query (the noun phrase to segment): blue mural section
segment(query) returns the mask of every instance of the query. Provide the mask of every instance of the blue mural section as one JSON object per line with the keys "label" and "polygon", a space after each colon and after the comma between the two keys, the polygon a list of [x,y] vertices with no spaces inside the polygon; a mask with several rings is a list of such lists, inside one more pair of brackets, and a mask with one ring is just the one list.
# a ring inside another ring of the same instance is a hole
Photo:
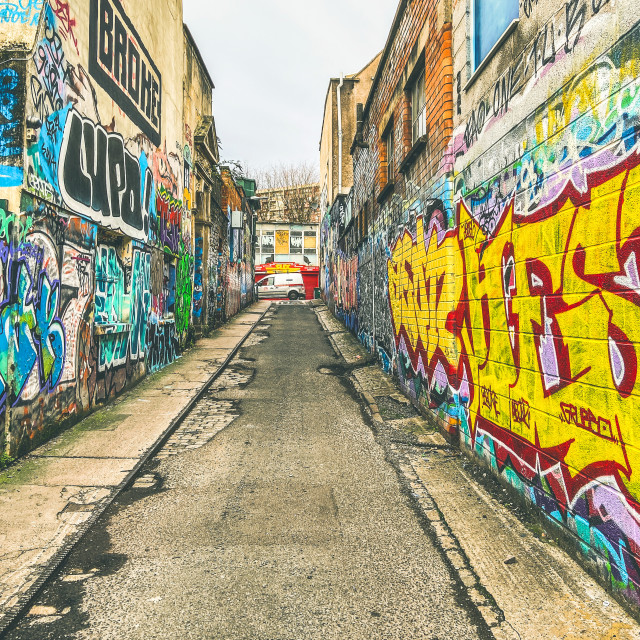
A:
{"label": "blue mural section", "polygon": [[24,90],[24,79],[16,69],[6,68],[0,71],[0,187],[12,187],[21,185],[23,180],[22,154],[23,150],[22,142],[24,110],[20,95]]}

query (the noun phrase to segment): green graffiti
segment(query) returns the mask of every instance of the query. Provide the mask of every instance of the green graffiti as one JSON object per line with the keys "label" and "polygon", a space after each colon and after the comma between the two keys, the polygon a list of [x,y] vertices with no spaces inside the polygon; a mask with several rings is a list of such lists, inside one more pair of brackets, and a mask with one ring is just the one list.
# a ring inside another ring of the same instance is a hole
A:
{"label": "green graffiti", "polygon": [[181,241],[180,256],[177,263],[176,278],[176,294],[175,311],[176,329],[177,333],[181,335],[185,333],[189,326],[192,302],[193,288],[192,278],[194,262],[193,258],[185,248],[184,243]]}
{"label": "green graffiti", "polygon": [[[14,240],[18,245],[23,244],[26,240],[27,236],[31,231],[33,227],[33,218],[29,215],[17,215],[13,213],[7,212],[2,208],[0,208],[0,239],[10,242]],[[15,229],[17,235],[16,239],[11,236]]]}

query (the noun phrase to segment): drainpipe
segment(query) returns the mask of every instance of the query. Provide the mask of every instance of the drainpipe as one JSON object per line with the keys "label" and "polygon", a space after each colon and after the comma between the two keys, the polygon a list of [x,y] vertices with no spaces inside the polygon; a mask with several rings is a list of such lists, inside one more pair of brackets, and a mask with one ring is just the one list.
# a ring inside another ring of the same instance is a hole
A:
{"label": "drainpipe", "polygon": [[342,117],[341,98],[341,90],[344,84],[344,74],[341,72],[340,78],[340,82],[337,88],[337,106],[338,128],[338,194],[342,194],[342,177],[343,139]]}

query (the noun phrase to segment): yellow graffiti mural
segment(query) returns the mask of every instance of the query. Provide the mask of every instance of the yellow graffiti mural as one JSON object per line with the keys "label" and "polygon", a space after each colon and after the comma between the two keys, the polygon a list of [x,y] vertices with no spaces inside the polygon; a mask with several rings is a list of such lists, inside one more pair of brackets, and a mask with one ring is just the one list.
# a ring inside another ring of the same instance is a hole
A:
{"label": "yellow graffiti mural", "polygon": [[466,403],[471,430],[491,435],[518,456],[527,474],[534,475],[539,465],[564,465],[569,493],[576,493],[594,478],[614,477],[622,490],[636,501],[640,495],[640,455],[640,440],[636,424],[640,406],[640,386],[637,379],[640,338],[640,223],[636,212],[640,209],[640,162],[635,156],[617,168],[590,175],[588,194],[567,193],[532,218],[519,218],[509,206],[491,237],[486,237],[463,203],[459,206],[456,232],[440,233],[432,226],[425,236],[423,218],[417,222],[417,239],[406,233],[398,240],[388,265],[390,304],[398,349],[407,351],[415,371],[422,371],[431,386],[444,370],[450,386]]}

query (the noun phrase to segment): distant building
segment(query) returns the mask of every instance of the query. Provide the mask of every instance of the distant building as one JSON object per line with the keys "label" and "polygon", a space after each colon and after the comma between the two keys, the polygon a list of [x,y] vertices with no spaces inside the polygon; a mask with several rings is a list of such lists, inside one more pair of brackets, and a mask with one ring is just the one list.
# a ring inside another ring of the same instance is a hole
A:
{"label": "distant building", "polygon": [[323,217],[332,206],[337,196],[348,194],[353,184],[353,161],[350,151],[357,129],[357,104],[365,104],[382,55],[381,52],[360,71],[354,74],[330,80],[326,96],[320,146],[320,210]]}
{"label": "distant building", "polygon": [[316,184],[294,186],[257,191],[256,196],[261,199],[261,208],[258,215],[255,250],[256,265],[271,263],[294,263],[314,266],[318,266],[318,233],[320,217],[319,201],[320,185]]}

